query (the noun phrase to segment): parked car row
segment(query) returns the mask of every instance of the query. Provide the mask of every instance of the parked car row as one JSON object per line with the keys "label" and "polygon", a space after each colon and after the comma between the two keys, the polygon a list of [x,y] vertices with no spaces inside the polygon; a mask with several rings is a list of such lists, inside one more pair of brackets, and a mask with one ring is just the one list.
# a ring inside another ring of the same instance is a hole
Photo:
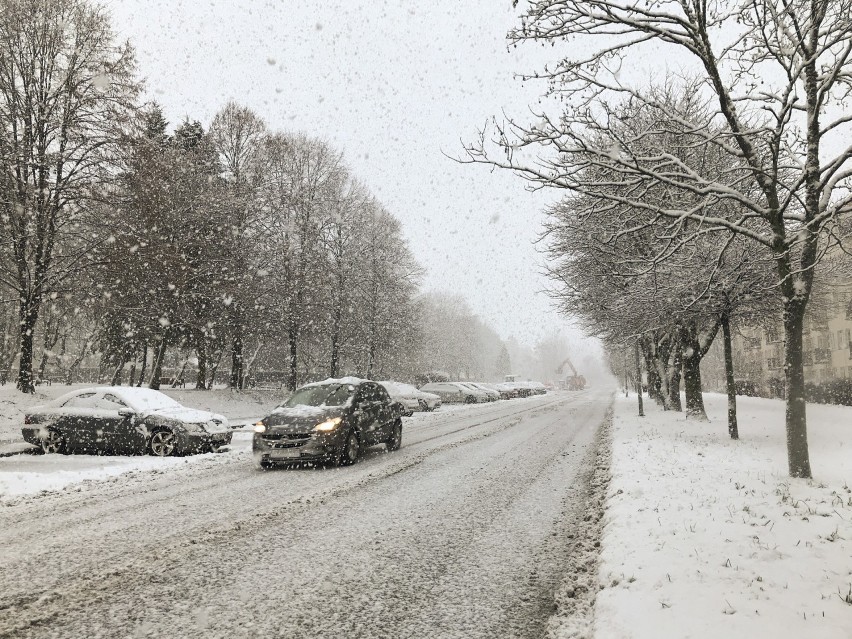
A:
{"label": "parked car row", "polygon": [[441,397],[442,401],[446,403],[477,403],[522,397],[527,397],[534,394],[544,394],[547,390],[545,386],[536,382],[487,383],[475,382],[434,382],[422,386],[420,390],[435,394]]}
{"label": "parked car row", "polygon": [[[254,426],[252,449],[257,466],[264,469],[279,463],[318,462],[346,465],[356,463],[365,447],[383,444],[389,452],[399,449],[402,441],[402,416],[418,411],[432,411],[446,403],[479,403],[527,395],[547,389],[526,383],[435,382],[419,388],[393,381],[377,382],[350,377],[304,385]],[[45,453],[80,452],[126,454],[150,454],[163,457],[200,452],[214,452],[231,443],[232,433],[227,419],[221,415],[186,407],[161,392],[144,388],[112,386],[77,389],[32,410],[25,415],[22,433],[25,440],[41,447]]]}

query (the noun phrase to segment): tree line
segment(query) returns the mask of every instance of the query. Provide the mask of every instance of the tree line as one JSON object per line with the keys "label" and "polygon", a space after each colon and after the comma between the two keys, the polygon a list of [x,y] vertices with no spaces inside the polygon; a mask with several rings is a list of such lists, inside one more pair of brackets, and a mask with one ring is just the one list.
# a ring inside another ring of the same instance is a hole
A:
{"label": "tree line", "polygon": [[[699,363],[720,330],[725,342],[730,436],[738,437],[730,342],[731,320],[755,323],[779,313],[783,321],[787,451],[790,476],[810,478],[803,359],[803,322],[822,257],[848,250],[852,165],[848,97],[852,82],[852,4],[847,0],[807,2],[760,0],[726,3],[679,0],[656,2],[534,0],[526,3],[520,25],[509,33],[510,43],[564,44],[572,53],[525,79],[543,79],[554,102],[546,101],[532,121],[496,121],[466,148],[466,160],[511,169],[536,186],[562,190],[566,197],[551,209],[546,234],[554,296],[565,312],[579,317],[617,352],[635,348],[635,368],[644,359],[651,392],[667,408],[680,409],[679,390],[682,376],[688,416],[704,418]],[[660,59],[678,59],[679,72],[660,72]]]}
{"label": "tree line", "polygon": [[220,381],[241,389],[258,370],[277,370],[290,389],[307,380],[350,373],[368,377],[412,378],[416,372],[435,369],[490,375],[509,364],[500,360],[502,341],[458,299],[419,294],[422,270],[411,253],[399,221],[351,171],[341,153],[317,136],[272,130],[256,112],[233,102],[224,105],[207,126],[190,118],[172,128],[157,103],[143,103],[132,45],[118,42],[104,7],[84,0],[0,0],[0,285],[2,291],[0,371],[18,367],[17,387],[33,393],[35,382],[49,374],[72,381],[80,368],[97,360],[100,381],[159,387],[166,367],[175,379],[193,374],[195,388],[208,389]]}

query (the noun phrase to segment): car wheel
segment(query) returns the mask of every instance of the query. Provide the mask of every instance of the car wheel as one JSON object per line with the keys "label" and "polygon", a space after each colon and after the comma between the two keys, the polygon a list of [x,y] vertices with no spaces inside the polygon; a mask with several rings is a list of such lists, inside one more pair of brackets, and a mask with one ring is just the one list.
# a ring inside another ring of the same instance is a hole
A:
{"label": "car wheel", "polygon": [[422,400],[418,400],[419,407],[422,412],[428,412],[429,409],[427,404],[426,401],[421,399]]}
{"label": "car wheel", "polygon": [[402,424],[401,420],[397,420],[394,424],[391,436],[386,442],[386,447],[388,452],[399,450],[401,446],[402,438]]}
{"label": "car wheel", "polygon": [[49,428],[45,437],[41,438],[40,443],[42,451],[46,454],[64,453],[66,449],[66,443],[64,438],[57,429]]}
{"label": "car wheel", "polygon": [[271,462],[266,460],[261,460],[256,462],[256,467],[258,470],[265,471],[270,470],[275,465]]}
{"label": "car wheel", "polygon": [[338,460],[338,465],[341,466],[351,465],[357,462],[360,455],[360,441],[356,432],[353,430],[347,435],[346,440]]}
{"label": "car wheel", "polygon": [[160,430],[153,433],[149,441],[149,450],[151,454],[155,456],[166,457],[173,456],[177,448],[177,438],[174,432],[167,430]]}
{"label": "car wheel", "polygon": [[476,398],[473,396],[467,396],[465,399],[465,403],[469,404],[473,404],[476,403]]}

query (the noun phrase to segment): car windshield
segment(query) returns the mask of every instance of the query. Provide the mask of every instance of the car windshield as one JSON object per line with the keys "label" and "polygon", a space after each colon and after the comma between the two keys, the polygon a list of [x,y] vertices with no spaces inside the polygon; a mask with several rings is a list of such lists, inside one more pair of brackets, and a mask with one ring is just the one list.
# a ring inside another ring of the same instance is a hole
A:
{"label": "car windshield", "polygon": [[122,388],[120,395],[123,400],[127,402],[135,409],[140,411],[183,408],[180,403],[161,392],[149,389],[136,388],[132,389],[128,388]]}
{"label": "car windshield", "polygon": [[354,393],[355,387],[349,384],[328,384],[324,385],[307,386],[297,390],[281,407],[312,406],[339,406],[346,405],[351,397]]}

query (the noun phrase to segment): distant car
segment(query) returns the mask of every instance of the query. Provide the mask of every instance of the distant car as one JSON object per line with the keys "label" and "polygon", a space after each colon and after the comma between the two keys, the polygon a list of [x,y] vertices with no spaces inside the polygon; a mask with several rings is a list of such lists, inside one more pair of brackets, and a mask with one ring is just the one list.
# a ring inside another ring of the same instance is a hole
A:
{"label": "distant car", "polygon": [[398,382],[388,381],[379,382],[385,389],[393,400],[398,402],[402,406],[403,412],[403,416],[410,416],[417,411],[431,411],[441,406],[441,399],[438,395],[422,391],[411,385]]}
{"label": "distant car", "polygon": [[462,386],[471,390],[475,394],[477,403],[480,403],[492,401],[491,395],[483,389],[479,387],[475,384],[470,382],[455,382]]}
{"label": "distant car", "polygon": [[457,382],[434,382],[422,386],[420,390],[438,395],[444,403],[475,403],[487,401],[487,396],[484,392]]}
{"label": "distant car", "polygon": [[513,395],[513,397],[525,398],[534,394],[533,390],[528,386],[526,382],[506,382],[501,385],[510,391]]}
{"label": "distant car", "polygon": [[542,395],[548,392],[547,386],[540,382],[531,381],[526,383],[534,395],[535,394]]}
{"label": "distant car", "polygon": [[480,385],[484,386],[498,393],[501,400],[502,399],[511,399],[517,396],[517,391],[502,383],[481,383]]}
{"label": "distant car", "polygon": [[215,451],[231,442],[232,433],[226,418],[221,415],[186,407],[159,391],[142,388],[111,386],[85,388],[68,393],[46,404],[32,408],[25,416],[22,434],[26,441],[40,446],[45,453],[82,452],[108,452],[124,454],[139,454],[147,452],[153,455],[166,457],[180,454]]}
{"label": "distant car", "polygon": [[278,463],[328,462],[338,465],[355,464],[364,448],[384,443],[390,452],[401,448],[402,434],[401,409],[380,383],[349,377],[309,384],[298,389],[282,404],[256,424],[253,440],[253,451],[256,464],[260,469],[267,469]]}
{"label": "distant car", "polygon": [[488,401],[496,401],[502,398],[500,392],[486,384],[482,383],[474,382],[469,382],[467,383],[484,392],[485,392],[488,398]]}

